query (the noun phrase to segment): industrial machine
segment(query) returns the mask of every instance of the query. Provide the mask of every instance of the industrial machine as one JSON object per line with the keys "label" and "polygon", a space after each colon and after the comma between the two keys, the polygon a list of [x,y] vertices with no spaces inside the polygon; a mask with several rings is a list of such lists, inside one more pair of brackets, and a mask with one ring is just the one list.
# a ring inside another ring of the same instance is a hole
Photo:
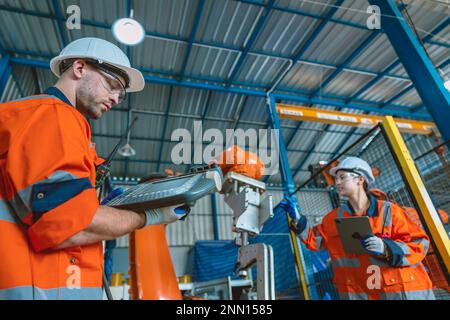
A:
{"label": "industrial machine", "polygon": [[[238,251],[238,261],[236,262],[235,271],[240,276],[244,278],[248,276],[252,267],[256,266],[257,277],[256,282],[256,296],[258,300],[275,300],[274,265],[273,251],[271,246],[263,243],[259,243],[249,244],[249,237],[255,236],[259,234],[265,222],[269,219],[273,217],[273,200],[271,195],[264,196],[265,188],[265,183],[231,171],[224,176],[224,181],[221,192],[224,194],[225,201],[233,212],[233,231],[239,234],[234,242],[240,247]],[[249,290],[247,296],[249,298],[255,296],[253,290]]]}

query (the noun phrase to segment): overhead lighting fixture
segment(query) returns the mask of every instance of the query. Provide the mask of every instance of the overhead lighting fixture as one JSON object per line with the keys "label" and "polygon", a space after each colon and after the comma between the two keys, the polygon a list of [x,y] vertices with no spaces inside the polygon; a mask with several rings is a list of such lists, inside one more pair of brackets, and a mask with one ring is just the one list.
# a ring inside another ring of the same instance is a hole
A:
{"label": "overhead lighting fixture", "polygon": [[450,90],[450,77],[444,73],[444,71],[442,69],[438,68],[440,74],[444,82],[444,86],[449,92]]}
{"label": "overhead lighting fixture", "polygon": [[130,145],[131,129],[137,119],[137,117],[132,121],[131,122],[132,114],[133,113],[129,112],[128,119],[128,120],[127,141],[125,145],[121,147],[118,151],[119,154],[124,157],[131,157],[136,155],[136,152],[134,148]]}
{"label": "overhead lighting fixture", "polygon": [[145,31],[141,24],[133,18],[133,10],[131,10],[130,18],[123,18],[118,20],[113,24],[112,29],[113,34],[117,41],[129,46],[134,46],[140,43],[144,40],[145,36]]}
{"label": "overhead lighting fixture", "polygon": [[131,157],[136,155],[136,152],[132,146],[128,142],[118,150],[118,152],[121,156],[126,157]]}

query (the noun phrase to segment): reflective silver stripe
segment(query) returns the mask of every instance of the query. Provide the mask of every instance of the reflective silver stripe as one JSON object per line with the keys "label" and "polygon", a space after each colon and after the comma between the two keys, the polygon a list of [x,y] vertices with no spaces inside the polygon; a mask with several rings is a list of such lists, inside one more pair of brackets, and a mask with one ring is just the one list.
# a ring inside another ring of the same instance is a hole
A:
{"label": "reflective silver stripe", "polygon": [[43,99],[53,98],[58,99],[58,98],[52,95],[37,95],[35,96],[29,96],[21,98],[16,100],[10,101],[11,102],[17,102],[26,100]]}
{"label": "reflective silver stripe", "polygon": [[410,266],[410,262],[408,261],[406,257],[403,257],[401,261],[400,267],[401,266]]}
{"label": "reflective silver stripe", "polygon": [[322,237],[317,230],[318,229],[313,228],[313,231],[315,236],[317,247],[317,248],[321,248],[322,241]]}
{"label": "reflective silver stripe", "polygon": [[382,215],[381,213],[382,220],[384,224],[385,228],[391,227],[392,225],[392,210],[391,203],[387,201],[383,201],[382,204]]}
{"label": "reflective silver stripe", "polygon": [[423,244],[424,250],[424,252],[426,255],[429,249],[429,245],[430,243],[427,239],[423,238],[418,238],[420,239],[416,239],[412,241],[411,242],[411,243],[418,244]]}
{"label": "reflective silver stripe", "polygon": [[342,206],[338,208],[338,213],[337,217],[341,218],[344,217],[344,209]]}
{"label": "reflective silver stripe", "polygon": [[37,182],[21,190],[14,196],[10,202],[11,206],[19,217],[23,220],[31,211],[31,198],[32,190],[33,186],[37,184],[50,183],[54,183],[72,180],[77,178],[76,176],[68,172],[62,171],[56,171],[48,178]]}
{"label": "reflective silver stripe", "polygon": [[408,255],[412,254],[411,253],[409,247],[404,243],[399,241],[395,241],[395,242],[401,249],[403,253],[403,254]]}
{"label": "reflective silver stripe", "polygon": [[361,293],[343,292],[339,292],[339,296],[340,300],[368,300],[368,295],[365,293]]}
{"label": "reflective silver stripe", "polygon": [[16,224],[17,223],[16,219],[17,219],[15,214],[14,213],[10,208],[7,202],[3,200],[0,200],[0,221],[5,221]]}
{"label": "reflective silver stripe", "polygon": [[60,288],[50,289],[42,289],[37,287],[29,286],[22,286],[8,289],[0,290],[0,300],[102,300],[102,288],[98,287],[92,288],[88,288],[72,289],[64,287]]}
{"label": "reflective silver stripe", "polygon": [[338,259],[332,259],[330,263],[333,268],[345,267],[354,268],[359,268],[361,265],[360,260],[357,258],[342,258]]}
{"label": "reflective silver stripe", "polygon": [[301,240],[302,238],[305,242],[307,239],[309,234],[310,226],[310,225],[306,217],[305,216],[306,221],[306,225],[304,229],[300,234]]}
{"label": "reflective silver stripe", "polygon": [[380,299],[385,300],[435,300],[435,296],[432,290],[425,290],[421,291],[414,291],[392,292],[385,292],[380,294]]}

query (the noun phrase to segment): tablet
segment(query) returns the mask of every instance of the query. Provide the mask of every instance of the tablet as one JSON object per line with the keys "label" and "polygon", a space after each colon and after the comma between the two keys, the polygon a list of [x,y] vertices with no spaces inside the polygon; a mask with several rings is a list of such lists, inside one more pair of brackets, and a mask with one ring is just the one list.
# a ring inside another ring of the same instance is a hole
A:
{"label": "tablet", "polygon": [[348,253],[361,254],[366,254],[368,253],[361,244],[361,239],[365,237],[373,235],[371,227],[368,216],[361,216],[359,217],[354,217],[336,218],[335,221],[338,232],[345,251]]}

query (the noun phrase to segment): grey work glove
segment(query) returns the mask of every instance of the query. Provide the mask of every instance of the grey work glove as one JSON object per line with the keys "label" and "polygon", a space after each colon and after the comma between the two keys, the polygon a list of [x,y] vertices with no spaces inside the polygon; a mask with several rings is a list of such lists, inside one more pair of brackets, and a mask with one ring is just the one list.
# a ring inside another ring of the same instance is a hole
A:
{"label": "grey work glove", "polygon": [[191,209],[189,206],[183,205],[178,205],[174,206],[155,209],[147,209],[144,213],[146,218],[146,222],[143,228],[150,225],[154,225],[167,224],[175,222],[184,218],[188,215]]}
{"label": "grey work glove", "polygon": [[369,236],[361,240],[361,242],[363,246],[368,252],[377,256],[383,256],[385,253],[386,246],[383,240],[380,238],[376,236]]}

